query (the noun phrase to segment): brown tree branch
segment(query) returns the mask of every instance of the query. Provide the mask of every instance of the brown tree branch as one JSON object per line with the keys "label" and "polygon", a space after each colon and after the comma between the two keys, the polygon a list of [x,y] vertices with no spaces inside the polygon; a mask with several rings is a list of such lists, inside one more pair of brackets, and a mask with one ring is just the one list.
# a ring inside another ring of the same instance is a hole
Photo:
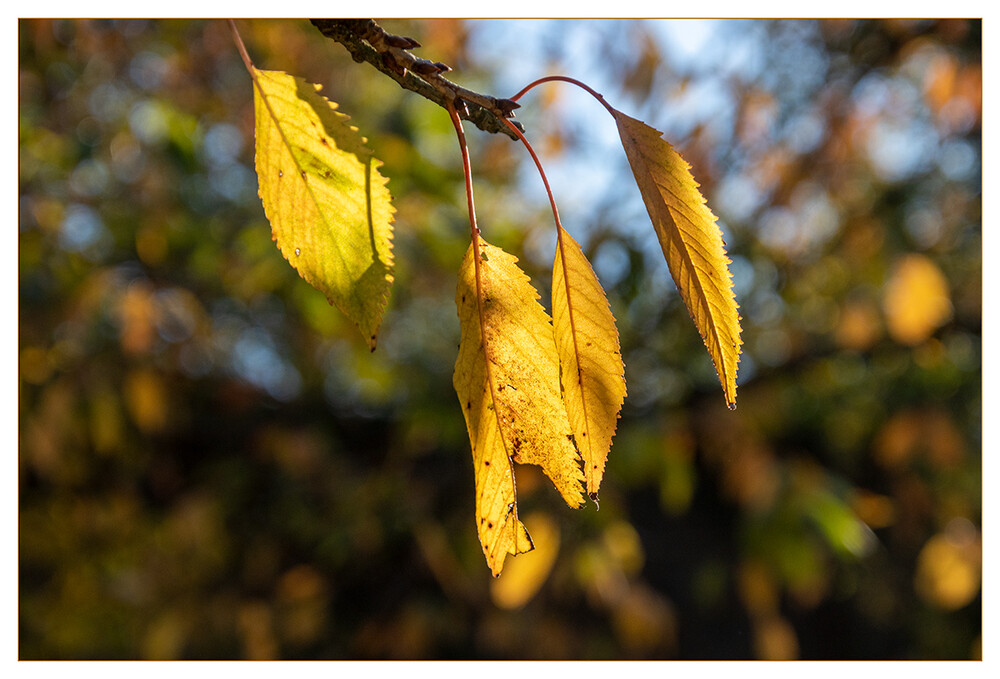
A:
{"label": "brown tree branch", "polygon": [[[451,70],[447,65],[415,57],[408,50],[420,46],[418,42],[408,37],[389,34],[372,19],[312,19],[311,23],[324,35],[342,44],[357,62],[367,62],[396,81],[403,88],[412,91],[445,108],[453,105],[461,118],[468,120],[484,131],[505,134],[516,140],[516,135],[505,124],[504,119],[513,117],[513,110],[520,106],[509,99],[501,99],[471,91],[444,78],[441,74]],[[520,130],[524,127],[515,122]]]}

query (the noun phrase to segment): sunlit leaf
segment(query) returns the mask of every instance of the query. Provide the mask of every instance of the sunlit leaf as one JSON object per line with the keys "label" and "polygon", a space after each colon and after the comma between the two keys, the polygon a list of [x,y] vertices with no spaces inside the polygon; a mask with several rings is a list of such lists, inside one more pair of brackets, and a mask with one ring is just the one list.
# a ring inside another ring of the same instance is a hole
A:
{"label": "sunlit leaf", "polygon": [[742,343],[740,321],[723,239],[715,217],[706,205],[686,161],[661,137],[663,133],[612,108],[623,145],[674,281],[689,312],[706,345],[719,377],[727,404],[735,408],[737,370]]}
{"label": "sunlit leaf", "polygon": [[393,208],[385,180],[377,170],[381,163],[373,157],[357,129],[349,124],[349,117],[336,111],[337,105],[318,94],[319,87],[288,74],[254,69],[256,132],[256,167],[261,198],[279,250],[304,279],[319,290],[357,325],[373,351],[393,278],[392,229]]}
{"label": "sunlit leaf", "polygon": [[966,539],[961,536],[950,535],[946,532],[934,536],[927,541],[919,555],[914,582],[917,593],[928,603],[945,610],[955,610],[969,604],[979,591],[981,582],[981,548],[976,535]]}
{"label": "sunlit leaf", "polygon": [[539,465],[571,508],[584,504],[580,461],[559,388],[559,362],[549,317],[537,301],[539,296],[513,256],[478,239],[467,251],[460,271],[456,301],[461,328],[461,341],[453,379],[469,431],[476,479],[476,522],[487,561],[495,575],[500,573],[506,555],[532,550],[531,540],[517,515],[514,462]]}
{"label": "sunlit leaf", "polygon": [[583,459],[587,489],[591,497],[596,500],[626,389],[618,332],[604,292],[590,264],[576,241],[561,226],[555,255],[552,289],[553,324],[560,362],[560,376],[565,404],[577,446]]}
{"label": "sunlit leaf", "polygon": [[908,345],[915,345],[924,341],[939,327],[951,317],[952,311],[947,282],[935,263],[924,255],[911,254],[903,257],[896,265],[884,291],[884,303],[889,333],[898,342]]}

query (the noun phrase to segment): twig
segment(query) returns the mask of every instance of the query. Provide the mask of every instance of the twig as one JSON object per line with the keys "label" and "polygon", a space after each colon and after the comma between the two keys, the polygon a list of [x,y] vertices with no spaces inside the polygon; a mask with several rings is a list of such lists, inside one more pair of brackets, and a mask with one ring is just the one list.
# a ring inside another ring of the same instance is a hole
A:
{"label": "twig", "polygon": [[[519,104],[509,99],[501,99],[471,91],[444,78],[441,74],[451,70],[447,65],[415,57],[409,50],[420,46],[418,42],[407,37],[389,34],[372,19],[312,19],[311,23],[324,35],[342,44],[357,62],[367,62],[396,81],[403,88],[414,92],[447,109],[452,106],[461,118],[468,120],[482,130],[493,133],[502,133],[516,140],[516,135],[506,126],[505,119],[511,118]],[[523,130],[523,126],[515,122],[516,127]]]}

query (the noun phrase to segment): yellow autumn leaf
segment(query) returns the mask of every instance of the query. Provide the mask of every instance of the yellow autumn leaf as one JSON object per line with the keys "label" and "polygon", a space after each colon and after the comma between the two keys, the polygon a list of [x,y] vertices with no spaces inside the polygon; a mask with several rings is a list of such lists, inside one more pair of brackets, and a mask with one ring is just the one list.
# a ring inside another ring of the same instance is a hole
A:
{"label": "yellow autumn leaf", "polygon": [[624,148],[674,281],[715,365],[727,404],[734,409],[736,394],[736,378],[742,342],[740,320],[724,243],[714,215],[708,208],[687,163],[657,130],[612,108]]}
{"label": "yellow autumn leaf", "polygon": [[318,94],[319,87],[286,73],[253,69],[256,127],[256,166],[260,196],[278,248],[303,279],[319,290],[357,325],[373,351],[392,282],[392,220],[394,211],[384,177],[378,173],[379,162],[365,146],[366,141],[349,122],[349,117],[336,111],[337,105]]}
{"label": "yellow autumn leaf", "polygon": [[590,497],[596,501],[619,414],[626,392],[618,332],[606,296],[590,264],[576,241],[560,226],[553,268],[552,296],[553,324],[561,367],[560,375],[565,405],[576,443],[583,461],[586,484]]}
{"label": "yellow autumn leaf", "polygon": [[584,504],[580,460],[560,393],[558,357],[550,319],[537,300],[539,296],[524,273],[516,266],[516,258],[476,237],[467,252],[460,270],[456,301],[461,330],[461,340],[453,379],[469,432],[476,482],[476,521],[486,560],[494,575],[500,574],[506,556],[532,550],[531,539],[517,515],[514,463],[539,465],[571,508]]}

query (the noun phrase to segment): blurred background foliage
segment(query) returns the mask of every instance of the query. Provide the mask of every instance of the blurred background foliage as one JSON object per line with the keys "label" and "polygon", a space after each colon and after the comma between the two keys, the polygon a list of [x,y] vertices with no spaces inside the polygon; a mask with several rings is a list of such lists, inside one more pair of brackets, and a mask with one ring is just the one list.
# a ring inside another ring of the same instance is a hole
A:
{"label": "blurred background foliage", "polygon": [[[500,579],[491,579],[476,538],[469,444],[451,381],[459,334],[453,294],[468,231],[457,144],[446,113],[359,63],[304,21],[248,21],[238,24],[257,67],[287,71],[319,84],[367,135],[395,195],[397,279],[377,352],[280,258],[256,195],[251,84],[224,21],[20,21],[19,26],[19,646],[21,658],[484,658],[488,659],[977,658],[981,651],[981,23],[977,21],[395,21],[383,25],[424,44],[417,54],[452,65],[457,83],[506,97],[536,77],[560,72],[590,83],[620,109],[662,130],[692,164],[729,245],[745,340],[737,411],[728,412],[701,342],[673,288],[610,118],[597,103],[561,84],[535,89],[517,113],[545,161],[566,224],[590,255],[619,320],[629,392],[603,486],[600,510],[569,511],[533,467],[519,469],[519,499],[538,550],[510,561]],[[546,298],[555,235],[540,183],[523,149],[505,137],[470,130],[478,213],[487,239],[517,254]]]}

